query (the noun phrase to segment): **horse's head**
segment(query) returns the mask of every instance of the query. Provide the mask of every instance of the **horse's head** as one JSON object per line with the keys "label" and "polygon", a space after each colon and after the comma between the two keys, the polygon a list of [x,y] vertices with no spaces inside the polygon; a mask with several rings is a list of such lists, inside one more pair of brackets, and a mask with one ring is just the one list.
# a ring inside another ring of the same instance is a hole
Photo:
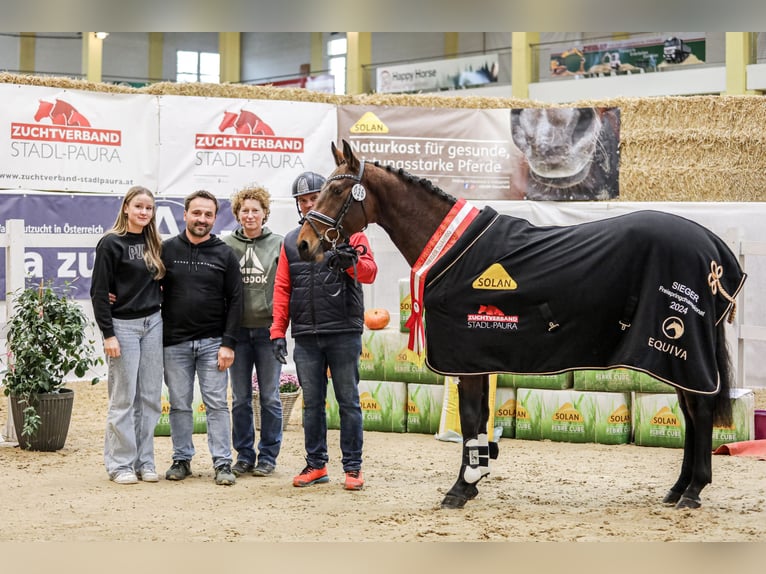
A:
{"label": "horse's head", "polygon": [[321,261],[324,255],[324,249],[331,248],[337,243],[345,242],[352,234],[364,229],[370,221],[365,206],[367,191],[362,182],[364,175],[364,164],[354,154],[348,142],[344,140],[342,153],[332,142],[331,147],[337,168],[327,179],[312,210],[305,215],[297,240],[297,245],[301,258],[307,261]]}

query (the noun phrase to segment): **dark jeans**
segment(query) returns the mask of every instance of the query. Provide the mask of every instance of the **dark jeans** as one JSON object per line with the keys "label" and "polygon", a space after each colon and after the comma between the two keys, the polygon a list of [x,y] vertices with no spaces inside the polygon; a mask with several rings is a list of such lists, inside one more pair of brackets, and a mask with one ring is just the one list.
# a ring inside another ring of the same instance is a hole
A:
{"label": "dark jeans", "polygon": [[232,393],[232,444],[237,453],[237,460],[250,464],[256,464],[256,453],[254,449],[255,430],[254,426],[252,376],[254,368],[258,378],[261,419],[260,439],[258,443],[258,459],[275,467],[282,440],[282,406],[279,395],[279,380],[281,372],[281,364],[274,356],[268,328],[241,328],[235,350],[235,360],[230,370]]}
{"label": "dark jeans", "polygon": [[359,380],[358,363],[362,347],[361,334],[339,334],[335,335],[308,335],[295,337],[294,359],[298,376],[302,386],[304,403],[303,422],[307,464],[317,468],[324,467],[328,460],[327,443],[326,400],[328,379],[327,370],[329,366],[336,398],[339,404],[340,422],[340,443],[343,471],[361,470],[362,462],[363,432],[362,414],[359,400],[358,385]]}

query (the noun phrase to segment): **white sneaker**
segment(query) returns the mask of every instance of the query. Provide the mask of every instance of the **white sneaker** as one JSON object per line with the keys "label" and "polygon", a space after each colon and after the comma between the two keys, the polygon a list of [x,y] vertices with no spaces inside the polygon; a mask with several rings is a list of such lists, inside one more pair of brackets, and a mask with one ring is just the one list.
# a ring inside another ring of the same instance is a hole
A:
{"label": "white sneaker", "polygon": [[145,482],[159,482],[159,476],[157,472],[153,469],[148,467],[142,469],[137,473],[138,479],[139,479]]}
{"label": "white sneaker", "polygon": [[138,482],[138,479],[135,473],[131,471],[125,471],[121,472],[112,478],[113,482],[117,484],[134,484]]}

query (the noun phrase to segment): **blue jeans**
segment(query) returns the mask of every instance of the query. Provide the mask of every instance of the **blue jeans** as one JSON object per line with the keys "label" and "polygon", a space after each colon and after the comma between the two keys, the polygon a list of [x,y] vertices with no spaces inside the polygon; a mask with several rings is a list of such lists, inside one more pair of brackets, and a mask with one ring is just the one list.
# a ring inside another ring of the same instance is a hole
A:
{"label": "blue jeans", "polygon": [[160,414],[163,366],[162,361],[162,321],[160,311],[146,317],[127,320],[113,319],[114,331],[120,345],[121,357],[108,358],[108,389],[109,403],[106,421],[104,456],[105,467],[111,478],[124,471],[139,471],[145,467],[155,470],[154,451],[154,430]]}
{"label": "blue jeans", "polygon": [[359,378],[358,363],[362,347],[361,334],[339,334],[335,335],[309,335],[296,337],[293,357],[296,365],[297,374],[302,386],[304,406],[303,415],[304,438],[307,464],[316,468],[323,468],[329,459],[327,448],[326,399],[328,382],[327,369],[331,371],[332,383],[339,406],[340,422],[340,443],[343,471],[360,470],[362,465],[363,425],[358,388]]}
{"label": "blue jeans", "polygon": [[196,373],[202,398],[206,411],[208,444],[214,468],[231,463],[231,425],[227,399],[228,381],[227,372],[218,370],[217,359],[222,337],[216,337],[185,342],[164,347],[165,381],[167,385],[170,407],[169,419],[173,449],[173,460],[191,460],[195,452],[192,438],[193,432],[193,416],[192,407],[195,378]]}
{"label": "blue jeans", "polygon": [[240,328],[234,362],[230,369],[232,393],[232,444],[237,453],[237,459],[248,464],[256,464],[256,454],[254,447],[255,430],[254,426],[252,375],[254,367],[258,378],[261,419],[260,439],[258,445],[258,460],[274,466],[281,447],[282,437],[282,406],[279,395],[279,380],[281,372],[281,364],[274,356],[268,328]]}

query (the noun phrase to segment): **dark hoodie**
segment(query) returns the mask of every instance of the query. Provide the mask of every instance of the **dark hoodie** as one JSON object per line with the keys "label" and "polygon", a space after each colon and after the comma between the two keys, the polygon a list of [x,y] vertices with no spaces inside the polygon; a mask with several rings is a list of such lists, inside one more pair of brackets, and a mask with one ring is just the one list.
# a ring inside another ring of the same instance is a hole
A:
{"label": "dark hoodie", "polygon": [[166,268],[166,275],[162,281],[163,295],[162,311],[163,323],[163,345],[167,346],[210,337],[222,337],[222,345],[231,348],[235,347],[243,311],[242,279],[238,262],[231,248],[215,235],[200,244],[191,244],[183,231],[178,235],[164,241],[162,247],[162,258]]}

